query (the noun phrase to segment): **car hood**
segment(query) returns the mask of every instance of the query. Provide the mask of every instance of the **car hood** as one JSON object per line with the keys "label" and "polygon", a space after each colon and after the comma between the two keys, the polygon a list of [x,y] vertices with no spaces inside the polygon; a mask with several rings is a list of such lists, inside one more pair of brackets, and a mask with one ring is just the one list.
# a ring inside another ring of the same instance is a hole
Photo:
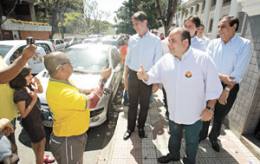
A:
{"label": "car hood", "polygon": [[[99,74],[87,73],[79,73],[73,72],[73,73],[70,78],[70,80],[74,86],[75,85],[77,88],[84,89],[90,89],[94,88],[98,86],[99,78],[100,80],[100,76]],[[41,103],[46,104],[47,104],[46,99],[46,95],[47,85],[48,87],[49,76],[46,70],[38,74],[37,77],[40,81],[43,87],[43,93],[39,94],[38,93],[38,97],[40,98]]]}

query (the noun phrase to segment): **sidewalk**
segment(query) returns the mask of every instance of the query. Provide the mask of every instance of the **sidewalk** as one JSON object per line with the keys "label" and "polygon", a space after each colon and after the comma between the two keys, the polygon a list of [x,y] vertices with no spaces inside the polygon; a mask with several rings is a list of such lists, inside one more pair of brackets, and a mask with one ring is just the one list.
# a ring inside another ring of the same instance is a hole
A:
{"label": "sidewalk", "polygon": [[[127,107],[121,107],[122,111],[119,115],[114,135],[106,149],[110,150],[100,154],[99,159],[96,163],[103,164],[157,164],[157,158],[168,153],[168,149],[167,148],[169,136],[168,131],[168,123],[165,119],[165,109],[162,102],[162,92],[158,91],[154,98],[156,101],[149,110],[145,128],[147,138],[141,140],[138,136],[137,130],[132,134],[131,138],[125,141],[123,139],[123,134],[125,133],[127,125]],[[230,130],[225,129],[219,139],[221,140],[222,148],[220,152],[218,153],[213,150],[208,140],[201,142],[198,152],[197,157],[197,163],[200,164],[260,164],[259,160],[250,152]],[[183,157],[185,153],[184,146],[184,142],[182,142],[181,157]],[[178,164],[182,164],[182,161],[174,163]]]}

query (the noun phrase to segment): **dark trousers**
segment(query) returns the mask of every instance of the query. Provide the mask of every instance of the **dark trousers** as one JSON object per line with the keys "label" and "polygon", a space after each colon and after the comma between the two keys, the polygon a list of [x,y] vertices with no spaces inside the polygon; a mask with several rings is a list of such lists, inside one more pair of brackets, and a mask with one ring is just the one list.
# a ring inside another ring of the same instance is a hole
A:
{"label": "dark trousers", "polygon": [[168,107],[167,98],[166,92],[164,87],[162,87],[163,95],[163,99],[164,105],[166,109],[166,116],[169,117]]}
{"label": "dark trousers", "polygon": [[[233,105],[235,100],[236,100],[237,94],[239,90],[239,86],[237,83],[232,89],[229,94],[229,96],[227,100],[227,104],[223,105],[218,102],[216,103],[215,108],[214,114],[213,123],[211,131],[209,135],[209,138],[214,141],[217,141],[217,139],[219,136],[221,131],[221,127],[225,117],[230,111]],[[208,122],[203,122],[203,127],[200,133],[200,140],[202,140],[206,138],[208,134],[209,124],[210,126],[210,121],[206,121]],[[222,84],[224,89],[225,86]]]}
{"label": "dark trousers", "polygon": [[138,81],[137,75],[135,71],[129,70],[128,83],[129,104],[128,117],[128,127],[127,127],[129,131],[134,131],[136,123],[137,115],[138,104],[140,103],[140,111],[138,117],[138,127],[139,129],[144,128],[144,127],[146,120],[149,107],[149,103],[152,91],[152,86],[150,85],[151,86],[146,85],[143,81],[139,80]]}
{"label": "dark trousers", "polygon": [[180,158],[180,154],[181,142],[183,131],[184,130],[185,141],[186,145],[186,151],[187,159],[189,163],[194,164],[196,163],[196,156],[198,148],[199,142],[199,134],[202,126],[202,122],[199,120],[196,122],[190,125],[178,124],[170,120],[169,119],[170,136],[169,140],[168,147],[170,154],[173,158],[178,159]]}

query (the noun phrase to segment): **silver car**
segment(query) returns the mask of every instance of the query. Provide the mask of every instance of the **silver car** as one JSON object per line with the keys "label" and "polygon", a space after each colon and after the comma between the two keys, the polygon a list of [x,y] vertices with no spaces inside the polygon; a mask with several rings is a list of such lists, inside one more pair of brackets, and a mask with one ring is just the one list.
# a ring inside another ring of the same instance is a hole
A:
{"label": "silver car", "polygon": [[[107,120],[107,115],[111,105],[111,103],[116,94],[118,88],[121,81],[122,75],[122,71],[120,61],[120,57],[117,48],[111,45],[97,44],[87,43],[89,44],[82,44],[74,45],[66,49],[65,52],[68,56],[73,66],[73,72],[70,80],[79,88],[86,89],[90,89],[98,86],[100,75],[100,71],[105,68],[112,68],[112,72],[109,78],[105,84],[104,94],[99,101],[96,107],[90,110],[90,127],[92,127],[100,125]],[[43,86],[44,92],[38,95],[41,102],[41,106],[42,110],[49,110],[48,103],[47,105],[45,94],[48,82],[49,76],[48,72],[45,70],[37,75]],[[51,126],[47,119],[45,126]]]}

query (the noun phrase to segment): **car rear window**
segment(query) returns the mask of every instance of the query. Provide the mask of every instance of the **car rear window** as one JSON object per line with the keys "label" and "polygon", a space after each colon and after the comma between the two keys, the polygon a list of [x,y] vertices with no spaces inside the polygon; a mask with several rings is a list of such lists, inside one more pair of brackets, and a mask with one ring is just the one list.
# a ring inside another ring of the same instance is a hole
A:
{"label": "car rear window", "polygon": [[4,57],[10,50],[13,46],[7,45],[0,45],[0,56]]}

